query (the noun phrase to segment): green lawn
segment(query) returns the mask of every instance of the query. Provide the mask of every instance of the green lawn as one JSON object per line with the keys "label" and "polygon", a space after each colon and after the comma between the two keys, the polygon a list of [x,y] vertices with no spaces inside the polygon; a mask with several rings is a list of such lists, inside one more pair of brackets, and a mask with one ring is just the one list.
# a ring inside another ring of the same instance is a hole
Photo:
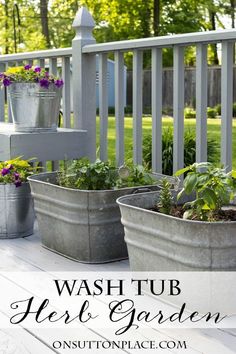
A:
{"label": "green lawn", "polygon": [[[111,161],[114,161],[115,157],[115,117],[109,117],[108,130],[108,156]],[[132,123],[133,119],[130,117],[125,117],[125,153],[126,159],[132,157]],[[221,119],[208,119],[208,137],[215,140],[220,144],[220,129]],[[236,168],[236,119],[233,122],[233,168]],[[143,120],[143,134],[151,134],[151,118],[146,116]],[[195,119],[185,119],[185,129],[195,130]],[[163,128],[169,127],[173,125],[173,118],[163,118]],[[97,134],[97,139],[99,139],[99,127],[98,125]]]}

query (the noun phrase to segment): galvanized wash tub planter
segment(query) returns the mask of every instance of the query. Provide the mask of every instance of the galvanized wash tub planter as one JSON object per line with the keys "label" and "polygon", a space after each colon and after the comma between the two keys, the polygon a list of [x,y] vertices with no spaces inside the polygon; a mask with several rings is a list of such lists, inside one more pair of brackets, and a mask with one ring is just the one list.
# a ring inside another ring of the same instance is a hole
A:
{"label": "galvanized wash tub planter", "polygon": [[[125,188],[117,190],[105,190],[91,191],[66,188],[56,185],[57,173],[42,173],[28,178],[34,199],[35,210],[39,225],[43,246],[55,252],[78,261],[88,263],[103,263],[127,258],[127,248],[124,241],[124,230],[120,220],[120,212],[116,200],[118,197],[132,193],[139,189],[138,187],[132,188]],[[151,189],[158,189],[158,186],[146,186]]]}
{"label": "galvanized wash tub planter", "polygon": [[[228,222],[206,222],[186,220],[156,212],[148,209],[153,208],[159,198],[159,191],[130,196],[125,196],[118,199],[118,203],[121,211],[122,220],[125,230],[125,238],[128,248],[131,269],[134,271],[236,271],[236,222],[232,221]],[[183,203],[188,200],[184,199]]]}
{"label": "galvanized wash tub planter", "polygon": [[22,132],[56,131],[58,125],[60,105],[62,89],[57,87],[51,82],[48,88],[41,87],[38,83],[25,83],[13,82],[8,88],[10,107],[13,119],[14,127],[15,131]]}
{"label": "galvanized wash tub planter", "polygon": [[14,184],[0,184],[0,238],[12,238],[25,237],[33,234],[34,218],[33,204],[31,195],[30,191],[30,187],[28,181],[17,188]]}

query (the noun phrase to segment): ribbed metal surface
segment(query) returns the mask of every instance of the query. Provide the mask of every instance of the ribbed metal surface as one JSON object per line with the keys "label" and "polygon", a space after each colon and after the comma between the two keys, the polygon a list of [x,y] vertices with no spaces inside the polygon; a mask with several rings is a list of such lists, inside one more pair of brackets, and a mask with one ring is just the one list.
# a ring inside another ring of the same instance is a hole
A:
{"label": "ribbed metal surface", "polygon": [[134,271],[190,271],[232,270],[236,271],[236,222],[202,222],[185,220],[158,213],[147,209],[152,208],[158,200],[159,194],[158,192],[122,197],[118,201],[121,210],[122,220],[125,230],[125,240],[127,244],[131,268]]}
{"label": "ribbed metal surface", "polygon": [[11,238],[24,237],[33,234],[34,215],[33,208],[32,200],[30,192],[30,187],[28,183],[24,183],[21,187],[16,188],[14,184],[0,184],[0,238]]}
{"label": "ribbed metal surface", "polygon": [[[124,232],[123,227],[120,221],[120,213],[118,205],[116,203],[116,199],[121,196],[132,193],[139,188],[127,188],[118,190],[98,191],[86,191],[64,188],[54,184],[56,180],[56,173],[44,173],[29,178],[30,183],[35,205],[35,209],[39,225],[43,245],[48,248],[65,256],[81,262],[94,263],[100,263],[118,260],[127,257],[127,249],[124,240]],[[158,188],[156,185],[149,188]]]}
{"label": "ribbed metal surface", "polygon": [[14,83],[9,86],[9,100],[15,131],[22,132],[55,131],[57,130],[61,97],[62,92],[61,88],[56,88],[54,84],[50,84],[48,89],[40,87],[40,85],[36,83]]}

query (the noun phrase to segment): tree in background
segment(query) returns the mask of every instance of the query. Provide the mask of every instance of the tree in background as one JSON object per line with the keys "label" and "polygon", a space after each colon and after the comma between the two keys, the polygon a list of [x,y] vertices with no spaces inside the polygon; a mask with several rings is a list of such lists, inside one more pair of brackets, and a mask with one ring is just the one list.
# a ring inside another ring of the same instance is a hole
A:
{"label": "tree in background", "polygon": [[[17,52],[45,49],[46,47],[46,42],[41,30],[40,21],[40,16],[38,12],[39,7],[38,5],[38,1],[30,0],[18,0],[17,3],[19,9],[20,21],[20,29],[17,22],[16,25],[17,38],[20,30],[20,46],[17,42]],[[13,0],[2,0],[0,3],[0,44],[1,50],[3,54],[14,53],[14,44],[13,21],[13,12],[14,4],[17,2]]]}
{"label": "tree in background", "polygon": [[71,42],[74,37],[74,31],[72,28],[72,23],[74,19],[76,13],[78,9],[78,0],[51,0],[49,3],[48,14],[50,34],[51,46],[55,48],[64,47],[71,47]]}
{"label": "tree in background", "polygon": [[[74,36],[72,24],[78,6],[85,5],[93,15],[96,23],[94,34],[97,42],[102,42],[158,36],[181,33],[203,31],[224,27],[222,16],[227,16],[231,23],[231,27],[235,28],[235,12],[236,0],[121,0],[25,0],[17,0],[21,21],[21,38],[24,48],[18,48],[18,51],[25,51],[45,49],[50,47],[55,48],[71,46],[71,42]],[[0,0],[0,45],[3,53],[14,53],[14,48],[12,13],[15,0]],[[186,51],[186,64],[193,65],[195,60],[195,48],[189,47]],[[171,49],[164,49],[164,65],[172,65],[173,57]],[[218,63],[217,47],[212,45],[209,51],[211,63]],[[150,56],[145,55],[145,67],[150,66]],[[126,56],[127,64],[131,63],[132,56],[129,52]]]}
{"label": "tree in background", "polygon": [[42,29],[42,33],[45,38],[46,42],[47,48],[50,48],[50,37],[49,32],[48,15],[48,0],[40,0],[40,13]]}

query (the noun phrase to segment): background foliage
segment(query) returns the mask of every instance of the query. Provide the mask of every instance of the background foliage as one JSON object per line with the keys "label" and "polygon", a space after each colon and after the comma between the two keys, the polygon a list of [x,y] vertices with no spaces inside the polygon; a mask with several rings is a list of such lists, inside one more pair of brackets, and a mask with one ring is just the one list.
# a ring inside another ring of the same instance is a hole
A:
{"label": "background foliage", "polygon": [[[13,17],[15,17],[16,25],[17,51],[28,51],[71,46],[71,41],[74,36],[72,25],[75,14],[79,6],[84,5],[91,11],[96,22],[96,27],[94,33],[97,42],[131,39],[178,33],[213,30],[217,28],[235,28],[235,16],[236,0],[135,0],[54,0],[0,0],[0,46],[2,54],[15,53],[14,42]],[[208,51],[211,63],[218,64],[218,59],[216,48],[213,44]],[[186,64],[194,64],[194,48],[188,48],[186,54]],[[164,52],[164,65],[172,65],[172,57],[171,48]],[[126,64],[130,64],[130,54],[126,54]],[[147,54],[145,61],[145,67],[149,66],[149,58]],[[16,4],[18,6],[20,25],[18,21]]]}

